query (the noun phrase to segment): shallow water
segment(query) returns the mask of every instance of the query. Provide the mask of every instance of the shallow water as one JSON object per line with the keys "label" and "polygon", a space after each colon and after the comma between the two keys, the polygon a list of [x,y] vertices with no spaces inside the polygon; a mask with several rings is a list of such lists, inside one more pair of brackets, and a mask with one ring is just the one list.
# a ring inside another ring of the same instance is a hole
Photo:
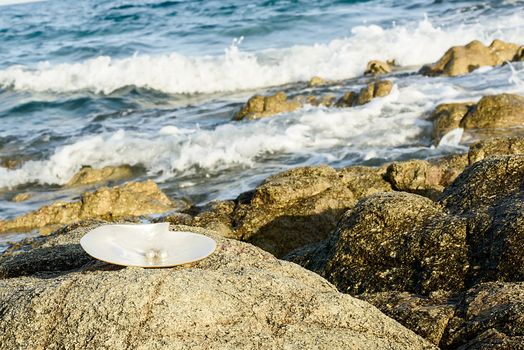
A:
{"label": "shallow water", "polygon": [[[230,198],[253,187],[270,174],[292,167],[325,163],[338,167],[356,164],[378,165],[391,160],[432,157],[465,150],[464,146],[432,147],[429,124],[424,118],[440,102],[479,100],[482,95],[500,92],[524,93],[524,65],[518,64],[482,70],[461,78],[426,78],[415,73],[421,65],[435,61],[451,46],[478,39],[487,44],[495,38],[521,43],[524,30],[524,1],[327,1],[264,1],[248,4],[243,1],[148,1],[87,1],[78,2],[46,1],[0,6],[0,158],[19,158],[25,161],[18,170],[0,169],[0,219],[16,216],[58,199],[73,199],[81,190],[60,188],[83,166],[136,165],[145,169],[137,178],[153,178],[172,198],[186,198],[197,204],[216,199]],[[309,106],[292,113],[257,121],[231,122],[232,115],[251,95],[285,89],[289,94],[334,93],[357,89],[368,81],[361,75],[370,59],[394,59],[406,69],[391,75],[396,87],[391,95],[358,108],[330,109]],[[311,89],[304,82],[316,75],[342,82],[330,87]],[[14,194],[26,191],[36,193],[28,202],[10,202]]]}

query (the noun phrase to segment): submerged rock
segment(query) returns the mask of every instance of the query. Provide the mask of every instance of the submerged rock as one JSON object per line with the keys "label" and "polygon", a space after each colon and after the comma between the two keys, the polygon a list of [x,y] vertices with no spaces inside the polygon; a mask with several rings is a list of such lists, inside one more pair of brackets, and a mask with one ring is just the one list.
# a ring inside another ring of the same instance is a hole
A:
{"label": "submerged rock", "polygon": [[436,143],[449,131],[456,128],[461,127],[467,130],[472,130],[483,129],[487,130],[501,128],[510,128],[524,125],[524,97],[512,94],[501,94],[485,96],[476,104],[472,103],[462,103],[442,104],[437,106],[430,119],[433,120],[433,136]]}
{"label": "submerged rock", "polygon": [[82,167],[82,169],[73,176],[68,182],[65,186],[78,186],[110,181],[125,179],[133,177],[134,173],[133,167],[124,165],[125,166],[111,167],[111,166],[100,168],[93,168],[89,166]]}
{"label": "submerged rock", "polygon": [[165,212],[174,208],[172,203],[152,180],[139,183],[130,182],[124,185],[110,188],[104,186],[93,192],[85,192],[79,201],[67,202],[57,202],[11,220],[0,221],[0,232],[13,231],[28,231],[32,229],[72,223],[78,221],[94,218],[104,219],[108,220],[130,216],[138,216]]}
{"label": "submerged rock", "polygon": [[366,104],[376,97],[384,97],[390,94],[392,90],[393,86],[392,82],[388,80],[383,80],[381,81],[373,82],[369,84],[365,87],[360,90],[359,93],[351,92],[347,92],[334,104],[338,107],[352,107]]}
{"label": "submerged rock", "polygon": [[[281,261],[251,245],[222,238],[211,232],[183,226],[174,229],[188,230],[211,236],[217,240],[217,250],[209,257],[191,265],[165,269],[122,268],[93,260],[82,251],[78,244],[79,239],[89,228],[81,228],[60,236],[55,236],[33,250],[6,256],[0,260],[0,276],[5,276],[6,266],[27,266],[30,270],[11,271],[9,278],[0,279],[0,301],[2,317],[0,317],[0,349],[30,348],[111,349],[215,349],[219,348],[294,349],[345,349],[356,348],[379,349],[430,349],[432,345],[383,314],[368,303],[340,293],[322,278],[294,264]],[[48,270],[49,265],[64,268]],[[62,252],[54,258],[53,251]]]}
{"label": "submerged rock", "polygon": [[315,87],[322,86],[328,83],[327,82],[327,81],[321,77],[317,76],[313,76],[308,83],[308,86],[311,87]]}
{"label": "submerged rock", "polygon": [[392,69],[389,62],[386,62],[378,60],[373,60],[368,62],[366,69],[364,73],[365,74],[373,75],[374,76],[386,74],[391,73]]}
{"label": "submerged rock", "polygon": [[523,59],[523,47],[516,44],[504,42],[500,40],[495,40],[487,47],[477,39],[464,46],[457,46],[450,48],[435,64],[424,66],[419,72],[425,75],[434,76],[440,75],[455,76],[467,74],[483,66],[496,66],[502,64],[507,61],[518,61]]}
{"label": "submerged rock", "polygon": [[289,100],[287,96],[284,92],[280,91],[273,95],[267,96],[256,95],[250,98],[246,104],[242,108],[233,118],[233,120],[238,120],[249,119],[249,120],[269,117],[280,113],[291,112],[301,107],[300,102],[293,100]]}

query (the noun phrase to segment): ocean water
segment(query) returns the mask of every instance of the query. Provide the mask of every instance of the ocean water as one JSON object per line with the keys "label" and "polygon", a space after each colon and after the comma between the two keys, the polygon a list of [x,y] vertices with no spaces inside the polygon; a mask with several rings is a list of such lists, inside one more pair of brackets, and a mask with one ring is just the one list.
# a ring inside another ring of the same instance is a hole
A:
{"label": "ocean water", "polygon": [[[141,168],[135,179],[153,178],[171,197],[201,204],[217,199],[231,198],[254,187],[269,175],[296,166],[327,164],[339,167],[356,164],[377,165],[394,160],[431,157],[464,151],[466,146],[451,142],[435,147],[431,140],[431,125],[425,118],[438,103],[455,101],[476,101],[483,95],[501,92],[524,93],[524,65],[516,64],[479,70],[467,76],[452,78],[428,78],[415,74],[421,65],[437,60],[449,47],[478,39],[488,45],[495,38],[524,44],[524,1],[371,0],[279,1],[160,1],[99,1],[49,1],[0,1],[0,159],[16,158],[24,161],[18,169],[0,168],[0,219],[11,218],[59,199],[70,200],[79,195],[78,190],[61,187],[83,166],[101,167],[127,164]],[[337,94],[363,86],[368,79],[362,76],[368,61],[374,59],[394,59],[405,68],[389,77],[395,83],[393,94],[360,107],[336,109],[307,106],[297,111],[262,120],[235,122],[230,118],[252,94],[285,90],[289,95],[331,92]],[[315,75],[341,82],[337,86],[309,89],[306,82]],[[11,202],[13,195],[27,191],[34,194],[26,203]]]}

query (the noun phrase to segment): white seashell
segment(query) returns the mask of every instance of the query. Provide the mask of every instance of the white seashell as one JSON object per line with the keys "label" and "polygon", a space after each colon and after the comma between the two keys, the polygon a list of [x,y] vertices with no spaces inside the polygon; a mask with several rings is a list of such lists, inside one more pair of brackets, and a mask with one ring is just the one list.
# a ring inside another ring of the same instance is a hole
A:
{"label": "white seashell", "polygon": [[206,236],[190,232],[180,231],[169,231],[169,223],[160,223],[158,224],[143,224],[103,225],[92,230],[82,237],[80,243],[83,249],[94,258],[117,265],[144,267],[166,267],[184,264],[200,260],[211,254],[216,249],[216,241]]}

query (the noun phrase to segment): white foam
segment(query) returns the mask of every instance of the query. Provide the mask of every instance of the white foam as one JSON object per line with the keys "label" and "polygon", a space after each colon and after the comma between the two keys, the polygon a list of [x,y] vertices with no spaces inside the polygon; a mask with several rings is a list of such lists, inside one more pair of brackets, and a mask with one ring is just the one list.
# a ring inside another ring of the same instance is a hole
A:
{"label": "white foam", "polygon": [[204,170],[214,172],[233,167],[265,167],[263,157],[273,154],[304,156],[308,159],[335,160],[344,158],[348,152],[359,152],[365,149],[374,150],[380,154],[387,154],[387,149],[405,144],[416,138],[425,126],[415,123],[419,113],[413,110],[409,111],[398,102],[400,93],[396,85],[391,94],[384,98],[377,98],[365,106],[341,109],[309,108],[271,118],[248,122],[231,122],[212,129],[182,128],[167,126],[160,128],[156,136],[121,130],[116,133],[85,137],[71,144],[58,148],[48,160],[26,162],[20,169],[12,170],[0,168],[0,187],[10,187],[31,182],[46,184],[65,184],[85,164],[96,168],[126,164],[133,165],[141,164],[146,167],[149,174],[161,181],[186,173]]}
{"label": "white foam", "polygon": [[0,6],[3,6],[21,4],[38,2],[46,1],[44,0],[0,0]]}
{"label": "white foam", "polygon": [[131,85],[172,93],[209,93],[251,89],[310,79],[314,74],[330,79],[341,79],[361,75],[369,59],[396,59],[400,65],[420,65],[435,61],[452,45],[464,44],[474,39],[480,39],[487,44],[495,38],[518,42],[522,40],[522,26],[524,15],[514,14],[501,20],[497,18],[486,19],[483,23],[465,26],[458,24],[452,27],[440,28],[426,19],[418,23],[386,29],[373,25],[353,27],[349,37],[332,41],[328,43],[305,46],[295,46],[283,49],[269,49],[255,54],[241,51],[235,41],[221,56],[188,57],[175,52],[170,54],[157,56],[139,55],[121,59],[102,56],[82,62],[54,65],[44,62],[35,67],[13,66],[0,71],[0,86],[13,88],[18,90],[64,92],[87,90],[98,93],[108,94],[120,88]]}
{"label": "white foam", "polygon": [[439,142],[437,147],[439,148],[448,147],[459,147],[464,132],[464,128],[455,128],[444,135]]}

